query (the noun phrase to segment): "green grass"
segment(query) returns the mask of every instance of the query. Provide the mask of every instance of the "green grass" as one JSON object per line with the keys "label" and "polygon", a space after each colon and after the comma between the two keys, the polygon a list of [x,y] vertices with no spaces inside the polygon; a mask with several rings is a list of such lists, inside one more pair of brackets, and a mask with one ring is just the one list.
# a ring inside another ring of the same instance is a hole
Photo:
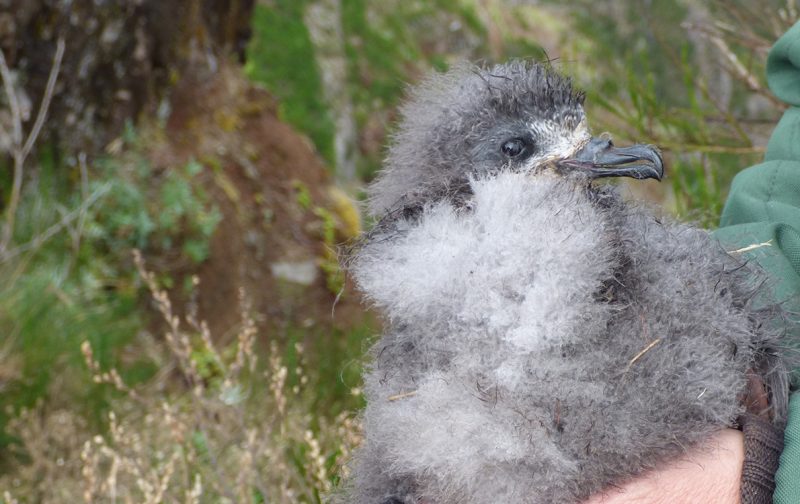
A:
{"label": "green grass", "polygon": [[[217,209],[211,205],[198,180],[203,167],[195,163],[170,169],[156,176],[141,152],[145,145],[133,136],[129,139],[126,152],[116,158],[103,158],[87,169],[87,181],[82,183],[78,167],[65,166],[51,150],[46,150],[40,160],[36,186],[27,183],[17,216],[14,243],[22,251],[0,265],[0,331],[7,336],[2,339],[5,365],[3,391],[0,395],[0,434],[10,414],[32,407],[40,400],[77,407],[86,417],[100,422],[110,396],[107,386],[85,386],[88,377],[79,346],[88,339],[102,368],[117,367],[128,382],[137,383],[149,378],[158,370],[145,356],[123,356],[124,351],[147,325],[149,318],[130,256],[134,247],[153,254],[185,256],[190,264],[197,265],[207,257],[209,241],[221,217]],[[37,241],[50,230],[57,230],[47,240]],[[0,446],[10,440],[0,437]]]}
{"label": "green grass", "polygon": [[332,166],[334,159],[334,126],[324,99],[321,79],[315,59],[314,48],[303,20],[303,11],[308,2],[304,0],[275,0],[270,7],[258,3],[254,11],[252,24],[253,34],[247,53],[246,74],[253,80],[266,86],[280,102],[280,114],[281,118],[309,136],[323,158]]}
{"label": "green grass", "polygon": [[328,334],[310,334],[306,331],[290,330],[291,339],[302,337],[315,343],[324,345],[324,352],[311,347],[307,353],[307,368],[315,371],[311,378],[311,387],[314,391],[313,405],[316,410],[325,412],[332,417],[344,411],[358,411],[364,406],[362,395],[353,395],[354,391],[361,388],[362,360],[368,348],[368,342],[374,338],[378,331],[377,324],[367,324],[347,330],[336,330]]}

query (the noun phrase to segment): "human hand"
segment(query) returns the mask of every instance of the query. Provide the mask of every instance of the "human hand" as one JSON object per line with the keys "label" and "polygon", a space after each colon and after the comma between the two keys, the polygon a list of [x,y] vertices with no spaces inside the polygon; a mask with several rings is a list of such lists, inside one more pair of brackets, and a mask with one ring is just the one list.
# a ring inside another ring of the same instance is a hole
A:
{"label": "human hand", "polygon": [[740,500],[740,484],[744,459],[744,442],[742,432],[734,429],[726,429],[721,431],[706,443],[691,450],[679,459],[671,462],[661,469],[648,472],[617,487],[610,488],[586,501],[585,504],[718,504],[738,504]]}

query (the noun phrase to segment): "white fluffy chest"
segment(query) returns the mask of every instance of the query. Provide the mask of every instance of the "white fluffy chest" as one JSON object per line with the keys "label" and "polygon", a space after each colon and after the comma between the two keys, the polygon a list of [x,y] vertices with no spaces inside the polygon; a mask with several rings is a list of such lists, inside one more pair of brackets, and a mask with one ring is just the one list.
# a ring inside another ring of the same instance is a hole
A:
{"label": "white fluffy chest", "polygon": [[562,341],[574,334],[586,317],[602,316],[592,297],[614,266],[608,226],[601,210],[588,199],[585,190],[558,179],[507,173],[472,182],[473,198],[469,210],[456,210],[447,202],[438,203],[426,209],[419,221],[401,235],[368,245],[357,260],[354,271],[359,288],[393,323],[422,327],[450,327],[449,336],[455,346],[479,337],[485,344],[512,345],[516,352],[531,352],[543,341]]}

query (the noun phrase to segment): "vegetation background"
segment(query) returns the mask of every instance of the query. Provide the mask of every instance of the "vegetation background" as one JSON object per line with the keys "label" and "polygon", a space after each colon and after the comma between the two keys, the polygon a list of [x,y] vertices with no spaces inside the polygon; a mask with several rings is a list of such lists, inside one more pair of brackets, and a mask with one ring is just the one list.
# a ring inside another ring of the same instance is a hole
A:
{"label": "vegetation background", "polygon": [[356,201],[378,168],[406,84],[462,59],[491,63],[516,58],[546,59],[588,91],[588,114],[595,131],[611,131],[618,143],[647,142],[661,146],[668,161],[668,178],[661,184],[632,184],[626,191],[664,206],[665,211],[713,228],[734,173],[761,159],[769,134],[784,108],[765,88],[764,65],[769,46],[799,18],[797,0],[381,0],[0,0],[0,477],[0,502],[52,503],[75,502],[319,502],[347,475],[346,460],[359,441],[357,413],[362,404],[359,377],[364,354],[380,325],[365,311],[338,265],[335,246],[356,236],[364,228]]}

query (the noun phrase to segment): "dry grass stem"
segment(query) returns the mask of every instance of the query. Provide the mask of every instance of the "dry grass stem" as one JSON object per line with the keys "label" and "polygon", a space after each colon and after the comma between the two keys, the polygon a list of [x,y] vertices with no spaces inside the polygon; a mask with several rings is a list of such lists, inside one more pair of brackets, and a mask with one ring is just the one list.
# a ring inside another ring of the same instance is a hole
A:
{"label": "dry grass stem", "polygon": [[416,389],[415,391],[411,391],[404,393],[393,395],[388,397],[387,400],[391,402],[392,402],[415,396],[417,393]]}
{"label": "dry grass stem", "polygon": [[772,246],[772,240],[768,240],[767,242],[758,243],[749,245],[742,248],[727,252],[730,254],[738,254],[745,253],[750,251],[759,249],[764,247],[768,247]]}
{"label": "dry grass stem", "polygon": [[[20,502],[59,503],[63,502],[108,503],[217,502],[238,503],[266,502],[279,504],[316,503],[334,487],[336,473],[347,474],[344,463],[361,440],[360,424],[348,411],[333,418],[310,414],[312,403],[304,388],[308,382],[301,344],[294,347],[299,363],[290,372],[278,344],[273,340],[263,369],[259,369],[256,354],[257,331],[244,292],[239,295],[242,318],[238,335],[229,347],[217,349],[218,342],[199,318],[190,314],[184,322],[178,319],[165,292],[158,288],[156,276],[146,270],[143,258],[137,253],[134,259],[166,328],[163,340],[146,340],[146,344],[160,347],[159,362],[172,372],[157,375],[152,382],[132,386],[117,369],[105,369],[95,356],[91,345],[85,341],[80,348],[93,383],[110,386],[116,393],[105,429],[94,430],[74,412],[49,412],[44,405],[21,413],[8,427],[19,439],[27,460],[11,473],[0,475],[0,486],[27,497]],[[14,502],[8,493],[5,502]]]}
{"label": "dry grass stem", "polygon": [[79,207],[63,215],[61,219],[40,233],[35,236],[29,241],[19,246],[8,249],[0,249],[0,262],[7,261],[16,257],[25,252],[37,250],[49,240],[66,228],[76,219],[87,212],[87,210],[103,197],[109,190],[110,186],[106,184],[93,191],[82,203]]}
{"label": "dry grass stem", "polygon": [[661,338],[657,338],[652,341],[633,357],[629,362],[625,369],[625,373],[629,372],[633,365],[640,359],[650,350],[663,340]]}

